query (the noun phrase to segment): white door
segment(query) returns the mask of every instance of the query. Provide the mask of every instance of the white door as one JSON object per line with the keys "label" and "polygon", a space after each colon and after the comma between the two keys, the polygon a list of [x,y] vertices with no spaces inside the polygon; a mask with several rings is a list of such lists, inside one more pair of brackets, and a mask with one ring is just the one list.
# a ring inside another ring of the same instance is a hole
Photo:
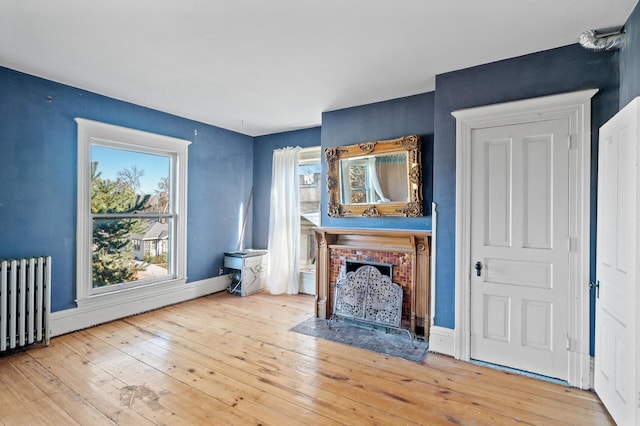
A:
{"label": "white door", "polygon": [[568,376],[568,355],[567,351],[569,292],[569,149],[569,118],[550,120],[473,130],[471,137],[472,169],[471,180],[471,329],[470,352],[471,358],[566,380]]}
{"label": "white door", "polygon": [[639,411],[640,399],[638,377],[639,373],[638,302],[638,197],[638,102],[634,101],[601,128],[599,144],[597,258],[596,273],[598,285],[596,303],[595,375],[594,379],[596,391],[618,425],[637,425],[640,421]]}

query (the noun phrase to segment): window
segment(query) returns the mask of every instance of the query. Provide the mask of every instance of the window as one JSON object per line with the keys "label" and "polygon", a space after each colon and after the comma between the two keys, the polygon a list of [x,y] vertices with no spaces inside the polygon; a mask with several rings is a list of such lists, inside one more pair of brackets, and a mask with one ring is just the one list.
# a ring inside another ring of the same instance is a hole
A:
{"label": "window", "polygon": [[313,226],[320,226],[320,188],[321,184],[320,179],[321,173],[320,146],[316,147],[304,148],[300,150],[298,161],[299,189],[300,210],[301,218],[300,222],[301,226],[300,239],[300,267],[302,271],[309,272],[315,271],[315,241],[312,230]]}
{"label": "window", "polygon": [[183,284],[186,279],[186,178],[188,141],[78,118],[78,157],[77,298],[79,302],[95,296],[136,288],[142,291],[149,286]]}

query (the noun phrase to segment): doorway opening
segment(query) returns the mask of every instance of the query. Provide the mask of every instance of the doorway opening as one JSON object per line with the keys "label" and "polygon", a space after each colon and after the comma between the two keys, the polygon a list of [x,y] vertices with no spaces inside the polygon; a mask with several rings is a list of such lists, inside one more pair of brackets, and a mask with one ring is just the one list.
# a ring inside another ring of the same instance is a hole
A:
{"label": "doorway opening", "polygon": [[298,160],[299,164],[298,169],[300,209],[300,250],[299,293],[315,295],[316,259],[316,247],[312,228],[320,225],[320,210],[321,146],[300,149]]}
{"label": "doorway opening", "polygon": [[[570,128],[562,141],[569,151],[569,186],[573,195],[569,201],[570,232],[564,242],[569,260],[570,276],[568,284],[566,302],[568,317],[568,332],[561,348],[556,345],[557,350],[566,347],[566,368],[563,375],[570,385],[586,389],[590,386],[592,376],[591,361],[589,353],[590,332],[589,327],[589,293],[584,290],[584,283],[589,281],[589,249],[590,221],[589,216],[590,184],[590,110],[591,98],[598,90],[584,91],[473,108],[454,112],[457,124],[456,183],[456,265],[455,296],[456,314],[452,353],[456,358],[468,361],[472,358],[472,333],[471,308],[473,296],[471,281],[479,273],[484,276],[496,268],[489,265],[485,268],[486,261],[474,268],[477,259],[472,259],[472,241],[479,240],[472,237],[472,196],[472,135],[478,130],[527,123],[569,118]],[[507,309],[507,297],[482,300],[496,304],[503,301],[505,317],[511,310]],[[491,314],[485,318],[488,324],[496,324],[494,310],[486,309]],[[500,362],[504,366],[514,367],[508,362]],[[531,306],[531,313],[539,306]]]}

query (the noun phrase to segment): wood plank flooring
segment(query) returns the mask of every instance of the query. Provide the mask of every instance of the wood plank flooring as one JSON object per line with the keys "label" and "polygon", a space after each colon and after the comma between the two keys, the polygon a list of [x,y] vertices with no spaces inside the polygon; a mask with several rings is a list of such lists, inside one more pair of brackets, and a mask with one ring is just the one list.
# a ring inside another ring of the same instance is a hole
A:
{"label": "wood plank flooring", "polygon": [[140,425],[224,424],[243,425],[437,425],[441,424],[474,425],[524,424],[529,425],[607,425],[614,424],[595,394],[457,361],[445,356],[429,353],[421,365],[411,362],[291,332],[290,328],[312,315],[314,299],[308,296],[275,296],[259,294],[243,298],[221,293],[51,339],[51,345],[0,358],[0,424],[100,425],[105,424]]}

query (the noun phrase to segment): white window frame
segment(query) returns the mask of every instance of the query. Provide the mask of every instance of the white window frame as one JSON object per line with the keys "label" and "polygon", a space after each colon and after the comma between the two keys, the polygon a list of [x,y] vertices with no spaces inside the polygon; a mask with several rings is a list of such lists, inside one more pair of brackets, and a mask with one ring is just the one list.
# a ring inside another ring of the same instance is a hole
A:
{"label": "white window frame", "polygon": [[[188,148],[190,141],[75,117],[78,128],[77,141],[77,209],[76,274],[76,302],[79,307],[98,304],[102,305],[123,299],[131,299],[149,296],[186,283],[187,239],[187,188]],[[175,225],[174,246],[172,252],[173,268],[166,280],[143,282],[136,286],[117,284],[109,286],[110,291],[94,291],[92,283],[92,232],[93,220],[91,212],[91,149],[93,145],[159,155],[168,156],[171,160],[170,186],[173,192],[171,199]]]}

